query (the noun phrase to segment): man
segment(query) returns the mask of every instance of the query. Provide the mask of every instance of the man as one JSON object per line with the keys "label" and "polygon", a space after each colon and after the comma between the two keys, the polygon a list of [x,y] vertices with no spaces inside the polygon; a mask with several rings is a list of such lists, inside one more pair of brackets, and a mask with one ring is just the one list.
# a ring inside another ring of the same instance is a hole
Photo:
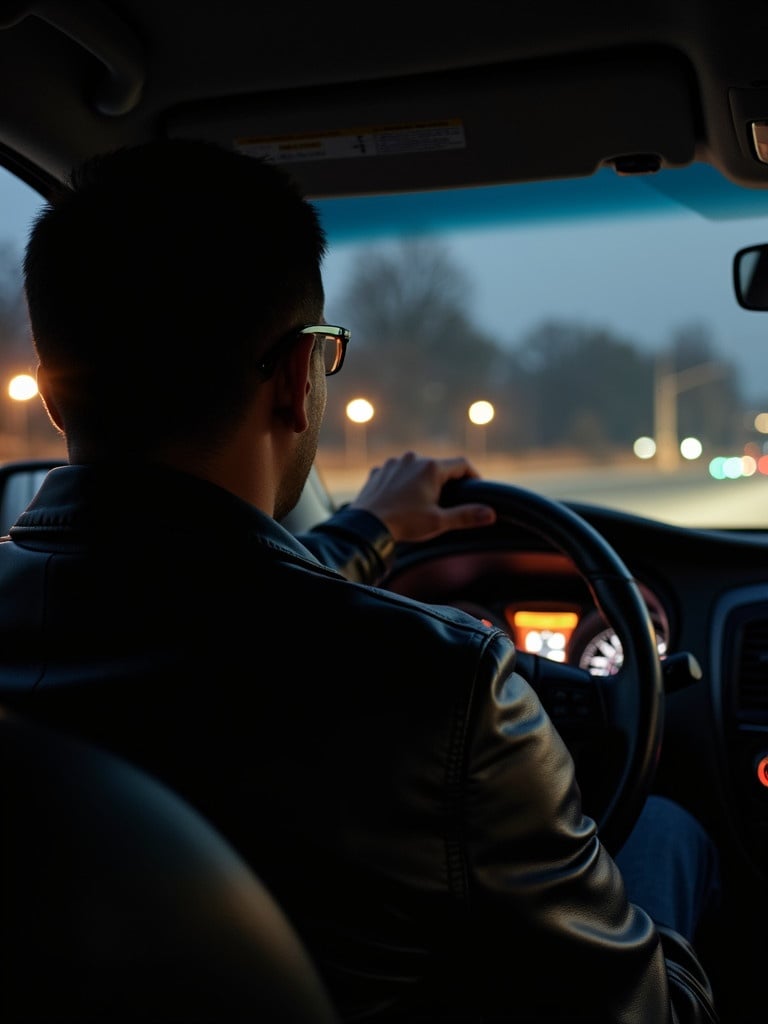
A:
{"label": "man", "polygon": [[326,377],[341,369],[349,334],[324,322],[321,265],[327,243],[315,211],[280,168],[203,143],[176,140],[116,152],[81,168],[34,224],[23,267],[42,396],[53,421],[65,435],[70,465],[53,471],[0,550],[0,680],[3,698],[77,730],[143,764],[197,805],[254,865],[285,907],[314,956],[343,1020],[713,1021],[710,988],[688,942],[629,901],[621,876],[582,810],[570,756],[529,685],[515,673],[515,650],[507,636],[454,609],[422,605],[372,587],[398,539],[423,539],[444,529],[488,523],[494,514],[476,506],[442,510],[437,499],[446,480],[475,473],[465,460],[434,461],[409,454],[376,470],[356,501],[300,542],[277,524],[297,502],[313,460],[327,398]]}

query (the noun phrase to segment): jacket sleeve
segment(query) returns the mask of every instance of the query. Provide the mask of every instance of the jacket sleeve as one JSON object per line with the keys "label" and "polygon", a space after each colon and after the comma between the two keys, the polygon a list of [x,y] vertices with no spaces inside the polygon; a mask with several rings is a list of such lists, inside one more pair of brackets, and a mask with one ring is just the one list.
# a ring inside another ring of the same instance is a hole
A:
{"label": "jacket sleeve", "polygon": [[[619,869],[599,840],[595,822],[584,814],[571,756],[530,685],[505,662],[505,645],[490,642],[481,661],[467,715],[464,737],[461,807],[465,833],[463,870],[454,874],[453,885],[467,903],[472,945],[483,950],[483,984],[487,1020],[506,1021],[512,1004],[515,1021],[588,1021],[592,1024],[711,1024],[717,1019],[707,978],[691,946],[674,932],[657,928],[646,912],[628,901]],[[510,944],[509,929],[520,929],[520,942]]]}
{"label": "jacket sleeve", "polygon": [[337,571],[351,581],[375,585],[382,579],[391,561],[395,546],[393,538],[386,527],[376,516],[364,510],[342,507],[329,518],[307,532],[298,535],[298,540],[323,564]]}

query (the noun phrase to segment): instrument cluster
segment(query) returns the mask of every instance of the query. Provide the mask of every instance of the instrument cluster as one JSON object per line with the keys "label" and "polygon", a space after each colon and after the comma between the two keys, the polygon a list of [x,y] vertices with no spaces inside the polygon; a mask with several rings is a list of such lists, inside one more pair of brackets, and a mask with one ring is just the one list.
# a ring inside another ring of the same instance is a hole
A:
{"label": "instrument cluster", "polygon": [[[510,635],[518,649],[559,662],[577,666],[597,676],[613,675],[621,668],[623,657],[621,642],[613,629],[596,609],[579,604],[530,601],[493,602],[493,607],[486,607],[473,601],[459,599],[450,602],[484,621],[503,629]],[[664,658],[669,650],[669,621],[662,605],[652,591],[641,585],[640,589],[647,604],[656,633],[659,655]]]}
{"label": "instrument cluster", "polygon": [[[505,630],[520,650],[581,668],[597,676],[615,674],[622,665],[623,654],[619,637],[597,608],[589,591],[571,563],[558,554],[519,551],[474,556],[466,554],[443,557],[404,568],[388,584],[391,589],[428,602],[448,604],[461,608],[481,620]],[[666,605],[655,589],[641,581],[638,585],[647,606],[656,634],[659,654],[663,657],[670,653],[671,627]]]}

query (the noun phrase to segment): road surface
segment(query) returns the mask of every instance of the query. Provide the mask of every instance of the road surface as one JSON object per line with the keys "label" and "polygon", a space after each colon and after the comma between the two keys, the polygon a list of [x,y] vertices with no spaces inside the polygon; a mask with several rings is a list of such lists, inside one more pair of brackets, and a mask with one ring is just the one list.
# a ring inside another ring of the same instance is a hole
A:
{"label": "road surface", "polygon": [[[663,474],[643,465],[584,467],[573,469],[540,469],[519,466],[496,456],[478,467],[486,478],[515,484],[555,498],[608,506],[678,525],[712,528],[723,527],[768,529],[768,476],[760,475],[734,480],[713,480],[704,466],[687,467],[676,473]],[[325,466],[319,459],[321,474],[338,504],[356,495],[366,476],[366,469]]]}

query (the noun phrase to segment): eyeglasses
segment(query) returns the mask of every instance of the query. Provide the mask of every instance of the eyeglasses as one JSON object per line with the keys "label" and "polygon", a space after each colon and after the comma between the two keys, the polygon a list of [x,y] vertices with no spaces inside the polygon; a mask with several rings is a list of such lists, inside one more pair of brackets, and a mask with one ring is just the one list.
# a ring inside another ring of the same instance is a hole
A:
{"label": "eyeglasses", "polygon": [[349,329],[340,326],[324,325],[309,325],[294,329],[282,338],[265,354],[258,368],[262,375],[266,378],[272,374],[282,353],[298,336],[310,334],[316,336],[316,343],[321,345],[326,377],[336,374],[342,367],[351,333]]}

